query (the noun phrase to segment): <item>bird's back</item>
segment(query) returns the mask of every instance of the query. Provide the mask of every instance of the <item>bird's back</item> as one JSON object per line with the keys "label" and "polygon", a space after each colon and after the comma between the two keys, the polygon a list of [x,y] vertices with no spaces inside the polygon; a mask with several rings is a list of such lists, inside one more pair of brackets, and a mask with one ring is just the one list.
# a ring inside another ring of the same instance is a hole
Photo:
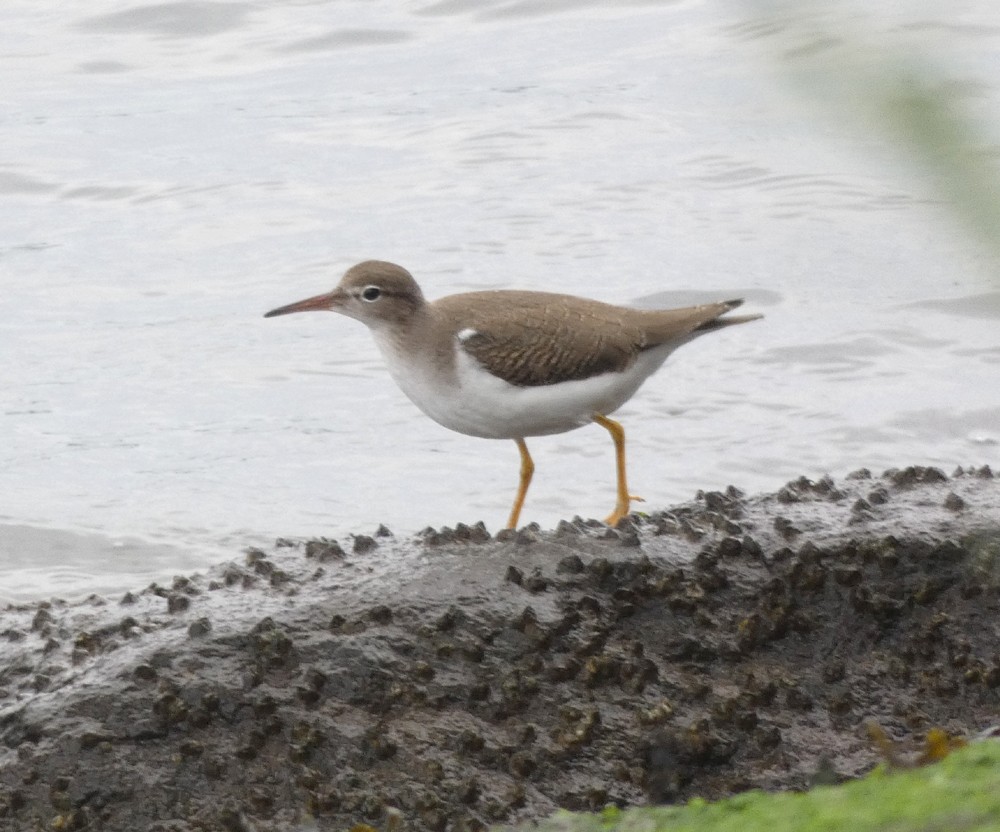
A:
{"label": "bird's back", "polygon": [[[434,313],[444,318],[463,321],[450,336],[457,337],[463,348],[493,374],[517,386],[533,386],[586,378],[609,372],[619,372],[631,366],[642,352],[671,342],[677,346],[701,334],[728,325],[748,321],[760,316],[720,319],[722,315],[739,305],[743,301],[731,301],[673,310],[640,310],[557,293],[502,290],[464,293],[443,298],[431,304]],[[454,314],[457,306],[461,308],[461,315]]]}

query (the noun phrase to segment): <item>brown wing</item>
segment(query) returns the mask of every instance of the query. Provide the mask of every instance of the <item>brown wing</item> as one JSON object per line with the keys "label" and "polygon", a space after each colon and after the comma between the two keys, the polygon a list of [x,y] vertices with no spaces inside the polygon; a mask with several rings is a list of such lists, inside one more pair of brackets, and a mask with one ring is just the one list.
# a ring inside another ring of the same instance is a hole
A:
{"label": "brown wing", "polygon": [[641,310],[616,306],[571,296],[536,292],[501,291],[468,293],[439,300],[433,305],[449,319],[463,322],[452,330],[461,347],[493,375],[519,386],[537,386],[582,379],[627,368],[642,351],[668,344],[676,347],[717,328],[756,319],[759,315],[721,319],[722,315],[742,304],[741,299],[672,310]]}
{"label": "brown wing", "polygon": [[[554,294],[512,291],[471,293],[460,296],[462,326],[454,332],[462,348],[493,375],[517,386],[540,386],[564,381],[584,379],[629,366],[646,343],[641,329],[629,322],[629,310],[591,301]],[[434,304],[445,311],[450,305],[451,297]]]}

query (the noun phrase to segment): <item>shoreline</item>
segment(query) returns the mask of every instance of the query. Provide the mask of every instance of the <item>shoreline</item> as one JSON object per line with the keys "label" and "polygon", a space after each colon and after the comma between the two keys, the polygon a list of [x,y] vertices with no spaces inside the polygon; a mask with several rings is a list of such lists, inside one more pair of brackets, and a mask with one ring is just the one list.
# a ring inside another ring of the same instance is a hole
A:
{"label": "shoreline", "polygon": [[198,574],[110,598],[11,604],[0,610],[0,828],[200,829],[339,830],[360,823],[420,830],[477,829],[544,818],[560,808],[583,810],[718,798],[751,788],[792,789],[859,776],[880,759],[861,727],[873,719],[897,740],[918,737],[932,727],[970,736],[993,722],[1000,699],[1000,483],[986,467],[945,476],[939,469],[912,467],[874,476],[860,471],[839,482],[795,480],[774,494],[747,497],[732,489],[626,521],[616,529],[580,521],[492,536],[480,525],[434,530],[403,541],[386,530],[338,541],[281,541]]}

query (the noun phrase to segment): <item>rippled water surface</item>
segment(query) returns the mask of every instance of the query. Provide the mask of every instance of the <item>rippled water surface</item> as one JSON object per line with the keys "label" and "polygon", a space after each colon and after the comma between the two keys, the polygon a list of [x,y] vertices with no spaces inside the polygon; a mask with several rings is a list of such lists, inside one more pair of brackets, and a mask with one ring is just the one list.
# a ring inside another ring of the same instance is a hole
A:
{"label": "rippled water surface", "polygon": [[[364,327],[344,317],[315,314],[263,321],[265,310],[325,290],[355,261],[375,256],[410,267],[430,297],[476,288],[545,288],[620,302],[665,306],[740,295],[767,320],[705,338],[679,352],[619,414],[629,431],[632,486],[655,508],[733,483],[749,491],[773,489],[794,475],[842,475],[860,466],[1000,464],[1000,284],[986,255],[974,246],[925,176],[875,133],[848,127],[816,101],[807,103],[782,74],[782,26],[737,3],[504,0],[122,3],[7,0],[2,11],[3,157],[0,161],[0,363],[0,599],[118,590],[194,569],[279,535],[370,533],[380,521],[404,535],[426,525],[483,519],[495,530],[506,516],[518,469],[515,446],[452,434],[422,416],[392,385]],[[892,17],[846,19],[889,48],[930,50],[976,116],[997,135],[1000,12],[986,1],[914,5]],[[605,432],[590,428],[531,442],[538,470],[523,518],[548,525],[573,514],[605,516],[612,503],[612,454]]]}

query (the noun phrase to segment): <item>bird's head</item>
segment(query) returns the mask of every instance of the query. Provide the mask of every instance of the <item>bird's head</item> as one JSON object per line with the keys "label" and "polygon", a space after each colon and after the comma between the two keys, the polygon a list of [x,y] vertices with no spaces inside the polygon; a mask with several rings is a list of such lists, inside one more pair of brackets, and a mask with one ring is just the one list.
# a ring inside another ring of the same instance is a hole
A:
{"label": "bird's head", "polygon": [[416,313],[424,303],[424,297],[417,283],[406,269],[389,262],[370,260],[355,265],[346,272],[340,282],[332,291],[318,295],[270,311],[263,317],[271,317],[304,311],[334,311],[356,319],[373,328],[404,323]]}

